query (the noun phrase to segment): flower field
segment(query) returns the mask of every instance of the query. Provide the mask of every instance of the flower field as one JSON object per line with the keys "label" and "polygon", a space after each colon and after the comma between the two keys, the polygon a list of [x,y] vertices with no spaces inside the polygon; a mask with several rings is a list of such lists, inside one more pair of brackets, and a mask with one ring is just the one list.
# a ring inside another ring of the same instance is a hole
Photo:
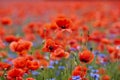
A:
{"label": "flower field", "polygon": [[55,1],[41,1],[15,0],[11,1],[7,0],[1,0],[0,3],[0,80],[120,80],[120,2],[118,1],[112,2],[114,1]]}

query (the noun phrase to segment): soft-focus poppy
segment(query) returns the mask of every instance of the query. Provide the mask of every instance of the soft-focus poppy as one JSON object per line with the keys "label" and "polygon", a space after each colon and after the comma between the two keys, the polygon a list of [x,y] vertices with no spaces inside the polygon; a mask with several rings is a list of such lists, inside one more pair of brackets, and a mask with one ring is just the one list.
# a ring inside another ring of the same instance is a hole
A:
{"label": "soft-focus poppy", "polygon": [[79,60],[84,63],[89,63],[93,61],[94,57],[94,55],[91,51],[87,50],[83,50],[83,51],[79,53]]}
{"label": "soft-focus poppy", "polygon": [[53,52],[59,47],[55,42],[55,41],[51,39],[47,39],[45,42],[45,43],[42,50],[46,52]]}
{"label": "soft-focus poppy", "polygon": [[26,51],[30,50],[30,49],[32,46],[32,42],[23,40],[19,40],[18,42],[13,41],[10,45],[10,49],[14,52],[23,53],[24,55],[24,51]]}
{"label": "soft-focus poppy", "polygon": [[102,37],[103,39],[106,35],[105,36],[105,32],[101,32],[97,30],[93,31],[89,36],[89,40],[95,41],[96,42],[100,42],[101,40]]}
{"label": "soft-focus poppy", "polygon": [[63,16],[58,16],[56,20],[55,21],[55,22],[60,29],[70,29],[72,26],[72,21],[69,19]]}
{"label": "soft-focus poppy", "polygon": [[22,80],[23,74],[24,76],[24,71],[22,69],[14,68],[12,69],[10,69],[7,73],[7,79],[9,80],[13,80],[17,78],[19,78],[19,80]]}
{"label": "soft-focus poppy", "polygon": [[26,80],[36,80],[33,78],[26,78]]}
{"label": "soft-focus poppy", "polygon": [[116,52],[116,50],[114,46],[107,45],[107,49],[110,55],[111,54]]}
{"label": "soft-focus poppy", "polygon": [[28,69],[29,68],[31,70],[37,70],[40,66],[39,62],[37,61],[32,61],[28,60],[26,63]]}
{"label": "soft-focus poppy", "polygon": [[72,48],[73,48],[77,49],[79,45],[77,41],[73,39],[74,40],[70,40],[69,43],[71,47]]}
{"label": "soft-focus poppy", "polygon": [[120,39],[115,39],[114,42],[115,45],[120,45]]}
{"label": "soft-focus poppy", "polygon": [[1,39],[5,37],[6,31],[7,30],[3,27],[0,27],[0,37]]}
{"label": "soft-focus poppy", "polygon": [[41,28],[39,28],[37,32],[41,38],[46,39],[52,38],[50,36],[51,33],[49,29]]}
{"label": "soft-focus poppy", "polygon": [[63,49],[59,48],[57,49],[53,52],[50,54],[51,59],[60,60],[62,58],[68,58],[69,57],[69,53],[64,51]]}
{"label": "soft-focus poppy", "polygon": [[2,70],[6,69],[6,70],[10,68],[12,66],[10,64],[2,62],[0,62],[0,71],[2,68]]}
{"label": "soft-focus poppy", "polygon": [[13,64],[15,68],[22,68],[20,69],[25,68],[26,64],[26,60],[27,61],[25,57],[17,57],[17,58],[13,60]]}
{"label": "soft-focus poppy", "polygon": [[17,41],[21,38],[16,37],[13,35],[9,35],[5,37],[6,42],[11,43],[13,41]]}
{"label": "soft-focus poppy", "polygon": [[44,56],[45,55],[40,54],[39,50],[36,50],[34,54],[34,57],[39,60],[45,59]]}
{"label": "soft-focus poppy", "polygon": [[103,38],[101,39],[101,43],[102,43],[106,45],[111,43],[111,41],[107,39]]}
{"label": "soft-focus poppy", "polygon": [[36,39],[34,34],[32,33],[26,33],[25,36],[25,40],[32,41]]}
{"label": "soft-focus poppy", "polygon": [[49,64],[47,60],[43,59],[41,60],[40,60],[39,64],[40,62],[40,66],[45,67],[47,67]]}
{"label": "soft-focus poppy", "polygon": [[24,27],[23,31],[26,33],[32,33],[36,32],[37,27],[37,23],[32,22],[30,23],[26,26]]}
{"label": "soft-focus poppy", "polygon": [[85,66],[76,66],[74,70],[72,71],[72,75],[75,76],[81,76],[79,77],[84,78],[87,73],[87,69],[88,70]]}
{"label": "soft-focus poppy", "polygon": [[99,68],[98,71],[99,74],[105,74],[106,72],[105,68]]}
{"label": "soft-focus poppy", "polygon": [[58,27],[54,21],[53,23],[47,24],[45,27],[48,29],[53,30],[53,31],[57,29]]}
{"label": "soft-focus poppy", "polygon": [[12,24],[12,20],[10,18],[6,17],[4,17],[3,19],[2,17],[1,24],[6,25],[11,25]]}
{"label": "soft-focus poppy", "polygon": [[101,80],[110,80],[110,76],[108,75],[103,75]]}
{"label": "soft-focus poppy", "polygon": [[0,77],[2,77],[4,73],[4,71],[0,71]]}

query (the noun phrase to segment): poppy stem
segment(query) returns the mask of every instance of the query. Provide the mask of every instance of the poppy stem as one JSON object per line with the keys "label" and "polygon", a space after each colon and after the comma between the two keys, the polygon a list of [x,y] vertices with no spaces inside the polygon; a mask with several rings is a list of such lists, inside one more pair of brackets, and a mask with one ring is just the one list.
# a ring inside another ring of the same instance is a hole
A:
{"label": "poppy stem", "polygon": [[75,57],[75,62],[76,62],[78,66],[80,63],[77,56],[79,56],[75,54],[77,53],[73,53],[74,59]]}

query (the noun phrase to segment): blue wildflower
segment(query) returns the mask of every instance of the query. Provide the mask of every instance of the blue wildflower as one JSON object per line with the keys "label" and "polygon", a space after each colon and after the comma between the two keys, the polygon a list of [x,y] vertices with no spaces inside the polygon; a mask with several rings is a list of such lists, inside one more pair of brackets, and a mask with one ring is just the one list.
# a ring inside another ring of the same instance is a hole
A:
{"label": "blue wildflower", "polygon": [[55,78],[50,78],[52,79],[46,79],[49,80],[55,80]]}
{"label": "blue wildflower", "polygon": [[54,66],[48,66],[49,69],[54,69]]}
{"label": "blue wildflower", "polygon": [[90,76],[96,80],[99,80],[100,75],[98,74],[98,70],[92,69],[90,75]]}
{"label": "blue wildflower", "polygon": [[81,80],[80,76],[72,76],[72,80]]}
{"label": "blue wildflower", "polygon": [[93,54],[96,56],[100,54],[101,53],[97,50],[96,50],[92,52],[94,53]]}
{"label": "blue wildflower", "polygon": [[40,74],[40,73],[36,71],[32,71],[32,75],[36,76]]}
{"label": "blue wildflower", "polygon": [[90,76],[96,80],[99,80],[100,75],[96,73],[90,73]]}
{"label": "blue wildflower", "polygon": [[93,66],[88,66],[89,69],[93,69]]}
{"label": "blue wildflower", "polygon": [[58,69],[63,70],[65,69],[65,66],[59,66]]}

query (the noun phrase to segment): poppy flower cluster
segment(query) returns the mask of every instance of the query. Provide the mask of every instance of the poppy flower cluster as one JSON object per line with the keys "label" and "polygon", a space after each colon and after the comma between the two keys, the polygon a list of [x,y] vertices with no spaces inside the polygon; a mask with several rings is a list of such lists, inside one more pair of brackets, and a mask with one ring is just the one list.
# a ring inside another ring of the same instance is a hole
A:
{"label": "poppy flower cluster", "polygon": [[23,54],[27,53],[25,51],[31,50],[30,49],[32,46],[32,42],[28,41],[20,40],[16,42],[14,41],[10,43],[10,47],[11,51],[16,52],[17,52],[22,55]]}
{"label": "poppy flower cluster", "polygon": [[79,77],[79,79],[83,80],[87,80],[87,78],[85,78],[85,77],[87,73],[87,68],[83,66],[78,66],[80,65],[76,66],[72,73],[72,78],[69,79],[72,80],[77,80],[73,78],[80,76]]}

